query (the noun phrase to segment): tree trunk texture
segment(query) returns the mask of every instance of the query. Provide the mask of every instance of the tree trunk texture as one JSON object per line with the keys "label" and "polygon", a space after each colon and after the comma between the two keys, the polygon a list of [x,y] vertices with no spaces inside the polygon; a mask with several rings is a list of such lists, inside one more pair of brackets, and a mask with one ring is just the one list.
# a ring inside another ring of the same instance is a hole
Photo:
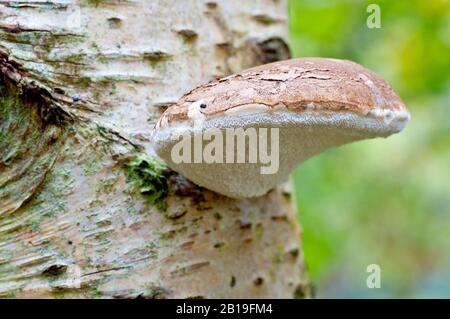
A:
{"label": "tree trunk texture", "polygon": [[269,298],[306,297],[310,295],[300,241],[301,234],[292,205],[290,191],[280,187],[259,198],[234,200],[198,187],[160,163],[152,151],[150,137],[154,123],[164,109],[195,86],[249,67],[290,57],[287,42],[287,0],[234,1],[122,0],[18,0],[12,1],[0,0],[0,71],[3,90],[0,107],[0,296],[20,298]]}

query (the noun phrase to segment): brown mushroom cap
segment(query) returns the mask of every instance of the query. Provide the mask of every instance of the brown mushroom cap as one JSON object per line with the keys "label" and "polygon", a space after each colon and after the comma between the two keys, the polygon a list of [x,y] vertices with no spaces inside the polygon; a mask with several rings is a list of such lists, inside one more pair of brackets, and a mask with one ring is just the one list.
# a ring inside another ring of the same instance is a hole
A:
{"label": "brown mushroom cap", "polygon": [[[399,97],[386,82],[371,71],[353,62],[326,58],[305,58],[272,63],[253,68],[198,87],[183,96],[175,105],[168,108],[161,117],[156,126],[153,137],[155,151],[166,161],[171,168],[181,173],[199,185],[231,197],[252,197],[262,195],[285,179],[299,163],[329,148],[358,140],[377,137],[386,137],[403,129],[409,119],[409,114]],[[222,129],[239,128],[279,128],[279,171],[272,175],[264,175],[260,173],[261,163],[251,164],[207,163],[173,163],[171,156],[171,149],[178,141],[179,136],[171,133],[176,132],[190,132],[197,134],[211,128]]]}
{"label": "brown mushroom cap", "polygon": [[198,87],[184,95],[177,104],[169,108],[165,113],[168,123],[187,119],[188,108],[191,103],[202,99],[207,107],[201,112],[207,116],[217,115],[237,106],[249,104],[262,104],[272,108],[282,105],[289,110],[301,112],[317,104],[322,110],[339,111],[349,111],[365,115],[375,109],[378,114],[382,111],[391,111],[407,113],[403,103],[387,82],[371,71],[351,61],[325,58],[305,58],[282,61],[268,64],[246,70],[241,73],[229,76]]}

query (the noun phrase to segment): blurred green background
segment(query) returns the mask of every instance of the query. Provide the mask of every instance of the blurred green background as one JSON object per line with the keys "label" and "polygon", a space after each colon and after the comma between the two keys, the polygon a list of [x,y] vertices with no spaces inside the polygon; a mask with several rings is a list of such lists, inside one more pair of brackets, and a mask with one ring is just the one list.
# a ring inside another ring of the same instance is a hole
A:
{"label": "blurred green background", "polygon": [[[314,56],[336,57],[355,61],[373,70],[393,85],[410,110],[412,118],[406,129],[400,134],[387,138],[360,142],[329,151],[306,162],[297,169],[295,174],[296,194],[299,218],[304,231],[304,249],[310,276],[317,290],[317,297],[406,297],[450,297],[450,57],[450,0],[416,1],[372,1],[290,0],[289,5],[292,49],[295,57]],[[377,3],[381,9],[381,29],[369,29],[365,23],[369,15],[365,10],[370,3]],[[381,289],[369,289],[366,285],[368,264],[378,264],[381,268]]]}

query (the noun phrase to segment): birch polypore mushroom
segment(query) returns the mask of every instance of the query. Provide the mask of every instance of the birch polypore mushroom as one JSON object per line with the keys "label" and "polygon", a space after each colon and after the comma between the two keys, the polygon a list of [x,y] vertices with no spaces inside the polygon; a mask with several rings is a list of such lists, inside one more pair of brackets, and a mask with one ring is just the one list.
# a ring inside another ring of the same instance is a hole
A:
{"label": "birch polypore mushroom", "polygon": [[351,61],[322,58],[305,58],[272,63],[253,68],[198,87],[183,96],[177,103],[166,110],[157,123],[153,135],[155,151],[173,169],[199,185],[230,197],[252,197],[261,195],[285,180],[299,163],[329,148],[359,140],[378,137],[385,137],[401,131],[409,120],[409,113],[399,97],[387,83],[371,71]]}

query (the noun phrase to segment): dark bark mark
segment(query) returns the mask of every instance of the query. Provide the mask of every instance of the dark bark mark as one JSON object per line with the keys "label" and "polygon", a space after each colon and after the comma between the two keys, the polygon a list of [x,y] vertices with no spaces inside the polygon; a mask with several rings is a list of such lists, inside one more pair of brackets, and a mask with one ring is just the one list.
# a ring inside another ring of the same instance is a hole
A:
{"label": "dark bark mark", "polygon": [[242,220],[238,220],[237,223],[240,229],[245,230],[251,229],[252,225],[252,223],[248,221]]}
{"label": "dark bark mark", "polygon": [[150,285],[149,287],[143,290],[136,291],[134,290],[128,291],[124,291],[114,294],[112,297],[116,299],[167,299],[171,297],[172,292],[164,287],[157,285]]}
{"label": "dark bark mark", "polygon": [[81,276],[84,277],[89,276],[102,273],[114,271],[117,271],[130,268],[130,266],[123,266],[121,267],[116,267],[105,269],[100,270],[84,274]]}
{"label": "dark bark mark", "polygon": [[196,263],[183,267],[177,269],[171,272],[171,275],[174,276],[180,276],[187,275],[191,273],[207,266],[210,266],[210,262],[206,261],[207,262],[200,262]]}
{"label": "dark bark mark", "polygon": [[257,277],[253,282],[255,286],[260,286],[264,283],[264,279],[261,277]]}
{"label": "dark bark mark", "polygon": [[218,248],[217,249],[221,248],[225,246],[225,243],[223,242],[218,242],[214,244],[214,248]]}
{"label": "dark bark mark", "polygon": [[197,39],[198,35],[194,30],[188,29],[180,29],[182,30],[178,30],[177,33],[182,36],[185,41],[190,42],[194,41]]}
{"label": "dark bark mark", "polygon": [[255,14],[251,16],[256,22],[263,24],[268,25],[276,23],[281,23],[285,21],[282,19],[277,18],[267,14]]}
{"label": "dark bark mark", "polygon": [[206,2],[207,9],[212,10],[213,10],[217,9],[218,5],[217,3],[213,1],[208,1],[210,2]]}
{"label": "dark bark mark", "polygon": [[119,29],[122,25],[122,21],[121,19],[116,17],[112,17],[107,20],[110,29]]}
{"label": "dark bark mark", "polygon": [[257,43],[257,48],[255,51],[261,62],[260,64],[264,64],[278,61],[283,60],[290,59],[291,55],[290,48],[282,38],[277,37],[273,37]]}
{"label": "dark bark mark", "polygon": [[294,248],[290,249],[288,253],[289,253],[292,258],[297,259],[299,255],[299,248]]}
{"label": "dark bark mark", "polygon": [[235,287],[236,285],[236,278],[235,276],[231,276],[230,285],[230,287]]}
{"label": "dark bark mark", "polygon": [[316,294],[316,290],[314,285],[307,283],[308,284],[302,283],[298,285],[297,286],[294,292],[293,297],[296,299],[315,298]]}
{"label": "dark bark mark", "polygon": [[150,61],[151,64],[154,65],[157,63],[167,60],[173,56],[169,54],[168,53],[160,51],[153,51],[151,52],[144,52],[143,55],[144,60]]}
{"label": "dark bark mark", "polygon": [[170,290],[160,286],[150,286],[146,292],[145,293],[138,296],[138,299],[144,299],[142,298],[149,299],[168,299],[171,294]]}
{"label": "dark bark mark", "polygon": [[43,275],[48,276],[58,276],[64,274],[67,270],[67,265],[59,264],[55,264],[46,268],[42,273]]}
{"label": "dark bark mark", "polygon": [[271,216],[271,220],[276,221],[287,221],[288,219],[287,215],[285,214],[279,214],[281,215],[277,215]]}
{"label": "dark bark mark", "polygon": [[197,296],[191,296],[185,298],[187,299],[206,299],[206,297],[201,295],[195,295]]}

